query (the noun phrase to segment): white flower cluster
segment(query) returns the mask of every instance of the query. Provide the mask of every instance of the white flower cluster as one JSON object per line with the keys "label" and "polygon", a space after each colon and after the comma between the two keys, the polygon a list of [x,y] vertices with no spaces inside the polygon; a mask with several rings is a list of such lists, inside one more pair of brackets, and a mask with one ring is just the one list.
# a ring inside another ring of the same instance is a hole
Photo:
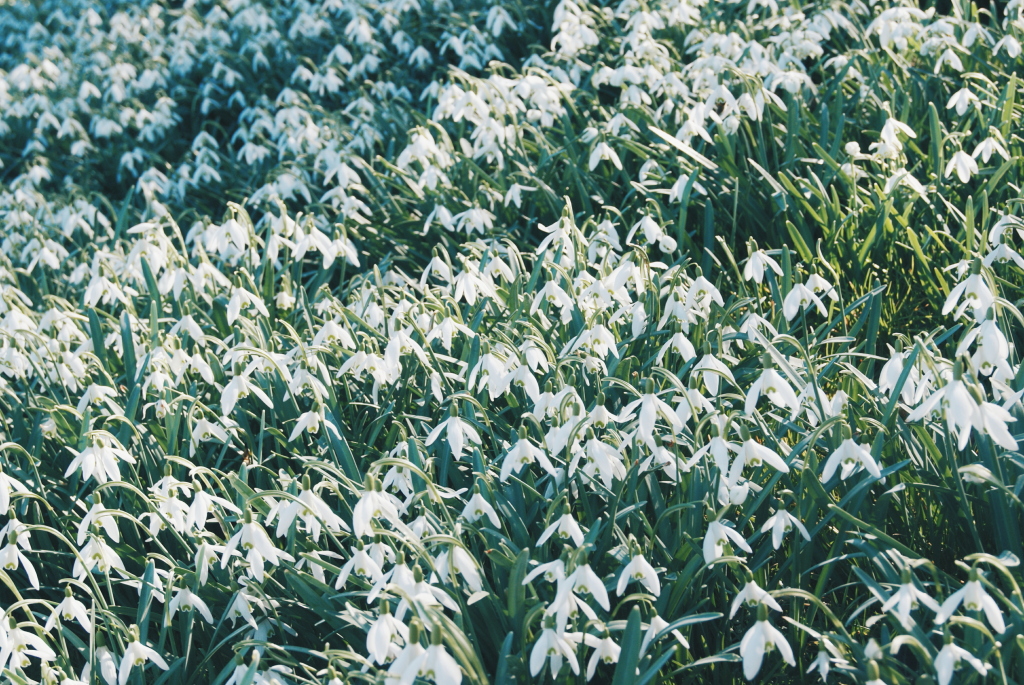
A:
{"label": "white flower cluster", "polygon": [[799,682],[806,672],[895,685],[924,674],[948,685],[956,671],[1008,676],[1024,661],[1019,433],[1024,385],[1020,356],[1024,223],[1020,218],[1019,2],[991,11],[958,6],[951,17],[899,3],[658,2],[485,4],[447,0],[100,2],[0,4],[0,513],[0,576],[6,587],[0,623],[0,673],[17,683],[207,682],[229,684],[584,681],[677,682],[713,665],[721,679]]}

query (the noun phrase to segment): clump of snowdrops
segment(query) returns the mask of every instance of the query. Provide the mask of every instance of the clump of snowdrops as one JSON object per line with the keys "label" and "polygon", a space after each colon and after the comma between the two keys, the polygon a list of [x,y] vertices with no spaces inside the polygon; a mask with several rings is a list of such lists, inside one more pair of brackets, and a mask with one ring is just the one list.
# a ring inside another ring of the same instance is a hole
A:
{"label": "clump of snowdrops", "polygon": [[84,1],[0,4],[0,513],[0,668],[11,683],[337,683],[686,682],[1017,682],[1024,667],[1021,525],[1021,282],[1020,9],[1016,0],[990,11],[957,1],[947,15],[896,2],[751,2],[489,3],[451,1],[101,3]]}

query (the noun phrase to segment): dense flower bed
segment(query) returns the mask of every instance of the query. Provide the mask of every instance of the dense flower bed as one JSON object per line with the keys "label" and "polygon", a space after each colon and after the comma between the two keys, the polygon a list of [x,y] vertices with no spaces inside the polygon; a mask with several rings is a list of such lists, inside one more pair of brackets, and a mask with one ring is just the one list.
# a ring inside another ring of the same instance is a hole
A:
{"label": "dense flower bed", "polygon": [[1019,0],[985,9],[957,0],[947,14],[902,3],[654,0],[489,3],[458,0],[113,2],[0,2],[0,640],[2,677],[13,683],[365,683],[704,682],[1016,683],[1024,669],[1022,396],[1021,305],[1021,24]]}

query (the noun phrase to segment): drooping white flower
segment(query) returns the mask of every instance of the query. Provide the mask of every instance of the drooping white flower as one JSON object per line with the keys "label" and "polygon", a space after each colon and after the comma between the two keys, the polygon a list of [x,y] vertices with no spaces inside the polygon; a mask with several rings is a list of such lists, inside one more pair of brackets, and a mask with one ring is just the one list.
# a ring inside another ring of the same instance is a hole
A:
{"label": "drooping white flower", "polygon": [[387,602],[383,602],[378,618],[374,620],[367,634],[366,648],[369,655],[377,664],[382,665],[390,658],[396,656],[400,645],[396,644],[396,638],[400,638],[403,644],[409,640],[409,628],[391,614],[390,607]]}
{"label": "drooping white flower", "polygon": [[693,368],[692,374],[701,374],[704,383],[712,397],[717,397],[722,379],[726,379],[731,385],[737,385],[730,368],[709,352],[702,357]]}
{"label": "drooping white flower", "polygon": [[756,250],[751,253],[744,267],[742,274],[745,280],[752,280],[759,285],[763,282],[765,273],[766,267],[775,273],[779,277],[783,276],[783,271],[779,264],[763,250]]}
{"label": "drooping white flower", "polygon": [[758,608],[758,621],[749,629],[740,642],[740,652],[743,662],[743,672],[747,680],[753,680],[759,671],[766,653],[777,649],[785,662],[791,666],[795,666],[795,660],[791,647],[782,633],[767,621],[767,605],[761,604]]}
{"label": "drooping white flower", "polygon": [[746,582],[744,586],[731,603],[729,618],[733,619],[740,606],[744,604],[751,608],[756,607],[762,603],[775,610],[781,612],[782,608],[774,598],[767,591],[762,589],[752,578]]}
{"label": "drooping white flower", "polygon": [[143,668],[147,661],[151,661],[163,670],[167,670],[169,666],[160,654],[153,649],[139,642],[136,634],[134,639],[126,648],[118,670],[118,685],[126,685],[131,671],[135,667]]}
{"label": "drooping white flower", "polygon": [[530,656],[530,672],[533,677],[538,676],[543,668],[545,661],[549,661],[552,678],[556,677],[564,661],[568,661],[573,672],[578,675],[580,671],[579,664],[575,654],[576,646],[583,638],[577,633],[559,633],[552,627],[545,627],[532,648]]}
{"label": "drooping white flower", "polygon": [[207,604],[197,595],[187,588],[180,588],[172,599],[168,606],[168,620],[172,619],[177,611],[189,611],[194,610],[198,612],[206,622],[212,625],[214,622],[213,616]]}
{"label": "drooping white flower", "polygon": [[370,524],[373,519],[384,519],[397,526],[402,524],[396,504],[397,500],[394,496],[381,490],[379,482],[368,477],[366,487],[359,500],[353,508],[352,523],[353,533],[358,537],[374,534]]}
{"label": "drooping white flower", "polygon": [[963,587],[952,594],[943,602],[935,617],[935,624],[943,624],[962,604],[967,611],[979,611],[984,613],[989,623],[997,634],[1003,633],[1006,629],[1005,620],[997,603],[985,590],[980,579],[980,572],[975,568],[971,568],[969,580]]}
{"label": "drooping white flower", "polygon": [[776,551],[780,547],[785,535],[795,528],[801,533],[805,540],[810,541],[810,535],[803,523],[786,509],[780,509],[766,520],[761,529],[761,533],[771,530],[773,547]]}
{"label": "drooping white flower", "polygon": [[961,183],[969,183],[971,176],[979,173],[979,168],[975,159],[964,150],[958,150],[950,159],[945,168],[944,173],[944,177],[948,178],[955,172]]}
{"label": "drooping white flower", "polygon": [[910,616],[912,611],[921,603],[937,614],[940,610],[940,606],[932,597],[925,592],[917,588],[914,582],[912,574],[908,567],[901,570],[901,586],[882,604],[881,612],[893,611],[905,627],[910,630],[912,623]]}
{"label": "drooping white flower", "polygon": [[813,305],[822,316],[827,316],[826,308],[821,300],[813,290],[805,284],[795,283],[785,297],[783,304],[783,312],[787,321],[792,321],[801,310],[807,310]]}
{"label": "drooping white flower", "polygon": [[544,450],[536,446],[527,438],[525,428],[520,433],[519,438],[503,458],[499,480],[504,483],[513,473],[518,474],[528,464],[537,461],[547,473],[554,474],[555,469]]}
{"label": "drooping white flower", "polygon": [[621,647],[615,643],[609,634],[602,638],[589,634],[583,634],[584,643],[595,649],[588,661],[586,673],[587,681],[591,681],[596,672],[597,667],[600,663],[613,664],[617,663],[621,652]]}
{"label": "drooping white flower", "polygon": [[[432,681],[438,685],[459,685],[462,681],[462,674],[459,664],[442,646],[439,639],[432,636],[432,643],[414,663],[415,672],[414,677],[404,677],[401,685],[411,685],[415,676]],[[439,629],[435,628],[435,634],[439,633]],[[414,668],[410,667],[410,674]]]}
{"label": "drooping white flower", "polygon": [[617,170],[622,170],[622,164],[615,150],[606,143],[601,140],[594,148],[589,157],[589,171],[594,171],[602,160],[610,160]]}
{"label": "drooping white flower", "polygon": [[344,587],[351,573],[366,578],[372,583],[376,583],[381,579],[383,572],[377,562],[366,551],[362,543],[358,543],[349,559],[342,567],[334,586],[337,591]]}
{"label": "drooping white flower", "polygon": [[747,415],[752,414],[757,404],[759,398],[764,394],[772,403],[781,408],[795,411],[799,405],[798,398],[789,383],[776,370],[769,368],[765,368],[759,377],[748,390],[745,401],[744,410]]}
{"label": "drooping white flower", "polygon": [[965,87],[954,93],[947,103],[946,109],[955,109],[956,114],[962,117],[971,105],[980,102],[978,98],[970,89]]}
{"label": "drooping white flower", "polygon": [[632,419],[639,409],[638,435],[649,445],[656,445],[653,433],[656,421],[660,417],[668,423],[673,434],[683,429],[681,421],[669,404],[659,398],[654,391],[653,383],[648,382],[647,391],[638,399],[631,402],[624,407],[619,417],[619,422],[624,423]]}
{"label": "drooping white flower", "polygon": [[476,491],[468,501],[462,512],[462,516],[471,523],[475,523],[481,518],[486,516],[494,528],[500,530],[500,520],[497,513],[493,507],[483,496],[479,491]]}
{"label": "drooping white flower", "polygon": [[705,563],[711,563],[723,555],[727,546],[734,545],[748,553],[753,551],[741,534],[734,528],[725,525],[719,521],[711,521],[703,542],[703,552]]}
{"label": "drooping white flower", "polygon": [[828,482],[841,466],[841,479],[844,480],[861,468],[865,469],[875,478],[881,478],[881,472],[878,464],[867,448],[856,443],[852,437],[846,437],[838,448],[826,460],[821,477],[822,482]]}
{"label": "drooping white flower", "polygon": [[630,582],[634,580],[638,581],[654,595],[659,597],[661,588],[657,572],[651,564],[640,554],[635,554],[620,573],[616,588],[616,594],[621,596]]}
{"label": "drooping white flower", "polygon": [[551,536],[557,532],[558,536],[563,540],[571,540],[578,547],[583,544],[584,536],[580,526],[570,513],[566,512],[546,528],[542,533],[538,539],[536,545],[539,546],[545,543]]}
{"label": "drooping white flower", "polygon": [[463,454],[467,444],[479,445],[481,441],[480,435],[469,422],[457,415],[453,406],[450,416],[439,424],[429,433],[425,443],[429,447],[444,433],[450,447],[453,458],[459,460]]}
{"label": "drooping white flower", "polygon": [[967,650],[960,647],[953,643],[949,637],[933,661],[939,685],[949,685],[955,672],[966,662],[979,674],[984,677],[992,667],[979,659]]}
{"label": "drooping white flower", "polygon": [[135,459],[129,454],[115,437],[105,431],[94,431],[90,433],[88,445],[81,453],[66,445],[66,449],[74,454],[75,458],[68,467],[65,473],[65,478],[77,470],[81,470],[83,479],[94,478],[100,485],[111,481],[119,481],[121,477],[120,473],[119,462],[136,463]]}
{"label": "drooping white flower", "polygon": [[92,623],[85,605],[73,596],[70,584],[66,586],[64,599],[54,607],[44,626],[44,632],[50,632],[57,624],[59,619],[65,621],[76,620],[87,633],[92,633]]}
{"label": "drooping white flower", "polygon": [[236,550],[243,552],[248,563],[248,570],[258,582],[262,582],[264,577],[264,563],[268,562],[275,566],[279,565],[282,560],[294,562],[294,557],[280,549],[276,548],[263,526],[252,520],[251,513],[246,509],[245,518],[241,527],[228,541],[221,556],[220,568],[225,568]]}

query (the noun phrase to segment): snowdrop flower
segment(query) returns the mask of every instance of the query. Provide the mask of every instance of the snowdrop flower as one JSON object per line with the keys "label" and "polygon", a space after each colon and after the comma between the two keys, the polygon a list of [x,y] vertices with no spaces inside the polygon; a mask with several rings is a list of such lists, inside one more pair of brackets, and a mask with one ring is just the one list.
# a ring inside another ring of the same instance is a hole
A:
{"label": "snowdrop flower", "polygon": [[278,524],[275,533],[279,538],[287,535],[292,523],[297,519],[302,520],[312,539],[318,541],[324,526],[333,533],[348,529],[348,525],[312,489],[308,475],[302,477],[301,489],[296,500],[280,501],[272,507],[266,518],[268,525],[276,516]]}
{"label": "snowdrop flower", "polygon": [[705,317],[710,311],[711,304],[716,303],[719,307],[724,307],[724,301],[719,289],[700,273],[687,290],[684,308],[687,312],[698,314]]}
{"label": "snowdrop flower", "polygon": [[358,537],[374,534],[370,524],[372,520],[382,518],[390,522],[397,527],[403,526],[394,496],[382,491],[380,483],[372,475],[368,475],[364,487],[364,491],[353,509],[352,522],[353,533]]}
{"label": "snowdrop flower", "polygon": [[524,577],[522,584],[527,585],[536,577],[543,575],[545,580],[550,583],[556,582],[560,587],[565,578],[565,563],[561,558],[554,561],[540,564]]}
{"label": "snowdrop flower", "polygon": [[753,680],[759,671],[766,653],[777,648],[784,661],[790,665],[795,667],[795,661],[792,649],[783,634],[768,622],[767,606],[761,603],[758,607],[758,621],[749,629],[740,642],[740,654],[742,658],[744,676],[749,680]]}
{"label": "snowdrop flower", "polygon": [[153,649],[141,643],[138,638],[137,627],[133,626],[130,632],[132,640],[126,648],[118,670],[118,685],[126,685],[131,671],[135,667],[144,668],[147,661],[151,661],[165,672],[169,667],[163,657]]}
{"label": "snowdrop flower", "polygon": [[827,646],[828,643],[824,636],[819,640],[819,648],[817,656],[811,663],[806,671],[807,675],[816,670],[817,670],[823,682],[827,682],[827,677],[831,668],[832,657]]}
{"label": "snowdrop flower", "polygon": [[949,596],[942,604],[935,617],[935,624],[943,624],[962,604],[966,610],[984,612],[989,623],[997,634],[1005,633],[1006,627],[1002,613],[997,603],[985,590],[980,580],[981,575],[977,568],[972,568],[969,574],[969,580],[962,588]]}
{"label": "snowdrop flower", "polygon": [[622,164],[616,152],[606,143],[602,141],[595,146],[589,158],[589,169],[592,173],[602,160],[607,160],[612,162],[616,169],[622,170]]}
{"label": "snowdrop flower", "polygon": [[[652,617],[641,644],[640,651],[641,655],[645,654],[648,648],[653,641],[671,625],[661,617],[657,615]],[[688,642],[678,629],[669,632],[684,649],[689,649],[690,646]]]}
{"label": "snowdrop flower", "polygon": [[72,570],[72,574],[77,580],[82,581],[93,571],[98,571],[105,574],[114,569],[118,570],[123,576],[125,567],[118,554],[100,538],[94,535],[89,538],[88,543],[81,549]]}
{"label": "snowdrop flower", "polygon": [[533,300],[530,309],[530,314],[535,314],[543,303],[547,302],[551,306],[557,307],[560,313],[560,319],[563,324],[569,323],[572,319],[572,314],[574,310],[574,301],[564,289],[560,286],[556,280],[548,280],[538,291]]}
{"label": "snowdrop flower", "polygon": [[427,344],[436,339],[440,339],[442,345],[446,352],[451,351],[454,334],[457,332],[461,333],[468,338],[472,338],[476,337],[476,333],[471,329],[450,317],[446,317],[429,331],[425,340]]}
{"label": "snowdrop flower", "polygon": [[849,426],[843,425],[844,438],[839,448],[834,451],[826,461],[820,478],[824,484],[830,481],[837,469],[841,468],[840,480],[845,480],[855,472],[862,468],[866,470],[876,479],[881,478],[881,472],[878,464],[867,448],[856,443],[851,436]]}
{"label": "snowdrop flower", "polygon": [[400,638],[404,644],[409,641],[409,628],[403,623],[395,618],[391,613],[389,602],[384,601],[381,605],[378,617],[371,626],[367,634],[366,648],[369,655],[376,664],[382,665],[390,658],[397,656],[396,638]]}
{"label": "snowdrop flower", "polygon": [[[99,631],[96,635],[97,648],[95,653],[96,657],[96,664],[103,681],[108,685],[115,685],[117,682],[117,665],[111,652],[106,643],[106,637]],[[83,675],[82,680],[88,683],[92,683],[90,670],[83,670]],[[86,664],[86,669],[89,669],[90,664]]]}
{"label": "snowdrop flower", "polygon": [[682,423],[671,406],[659,398],[655,392],[653,380],[649,379],[646,382],[645,392],[640,398],[631,402],[625,406],[619,416],[619,422],[624,423],[632,419],[639,407],[638,433],[647,445],[655,445],[653,433],[656,421],[660,417],[670,424],[672,434],[682,431]]}
{"label": "snowdrop flower", "polygon": [[921,603],[937,614],[940,610],[940,606],[930,595],[918,589],[914,582],[913,576],[909,568],[902,568],[901,573],[901,586],[883,604],[881,608],[882,612],[894,611],[901,623],[907,630],[911,629],[912,622],[910,616],[911,612]]}
{"label": "snowdrop flower", "polygon": [[434,564],[439,576],[443,582],[455,582],[455,574],[461,575],[472,592],[482,592],[482,581],[479,568],[474,558],[462,546],[453,544],[436,558]]}
{"label": "snowdrop flower", "polygon": [[939,685],[948,685],[951,681],[954,671],[958,670],[965,662],[975,669],[983,678],[992,667],[983,662],[968,651],[953,643],[952,635],[947,632],[944,641],[944,645],[934,660],[934,665]]}
{"label": "snowdrop flower", "polygon": [[227,306],[226,314],[229,325],[233,323],[239,316],[243,307],[251,307],[264,317],[269,318],[270,315],[262,299],[250,292],[242,288],[234,287],[232,290],[232,294]]}
{"label": "snowdrop flower", "polygon": [[84,604],[73,596],[72,588],[69,583],[65,588],[65,597],[59,604],[55,605],[43,628],[48,634],[58,623],[59,618],[65,621],[76,620],[87,633],[92,633],[92,623],[89,617],[87,608]]}
{"label": "snowdrop flower", "polygon": [[996,135],[990,136],[977,145],[971,155],[976,161],[980,156],[983,163],[988,164],[993,153],[997,154],[1005,160],[1009,160],[1009,154],[998,138],[998,131]]}
{"label": "snowdrop flower", "polygon": [[708,391],[712,397],[717,397],[720,387],[720,383],[723,378],[731,384],[735,386],[736,382],[731,371],[727,366],[707,350],[704,355],[693,367],[691,374],[700,374],[703,381]]}
{"label": "snowdrop flower", "polygon": [[545,451],[528,440],[525,427],[521,427],[518,440],[506,454],[502,461],[502,467],[499,478],[504,484],[513,473],[518,474],[528,464],[537,461],[546,472],[553,475],[555,470]]}
{"label": "snowdrop flower", "polygon": [[710,564],[724,555],[727,549],[733,545],[750,554],[752,550],[740,533],[733,528],[725,525],[719,521],[711,521],[703,542],[703,554],[705,563]]}
{"label": "snowdrop flower", "polygon": [[639,231],[643,233],[649,245],[657,244],[660,250],[667,253],[675,250],[677,246],[676,240],[666,234],[660,224],[649,215],[645,215],[636,223],[632,227],[626,237],[626,242],[629,243],[635,234]]}
{"label": "snowdrop flower", "polygon": [[962,150],[958,150],[951,158],[947,164],[944,171],[944,177],[948,178],[954,171],[961,183],[966,183],[970,181],[971,176],[979,173],[979,168],[974,158]]}
{"label": "snowdrop flower", "polygon": [[621,596],[630,581],[637,580],[655,596],[659,596],[661,587],[657,572],[646,560],[641,554],[635,554],[620,573],[616,588],[616,594]]}
{"label": "snowdrop flower", "polygon": [[610,604],[606,589],[603,582],[591,568],[589,564],[582,564],[566,577],[564,582],[560,584],[559,589],[553,604],[559,604],[568,592],[577,591],[586,594],[591,594],[595,601],[606,611],[610,611]]}
{"label": "snowdrop flower", "polygon": [[215,440],[222,443],[227,443],[230,439],[226,430],[219,425],[203,418],[196,422],[191,431],[192,434],[190,444],[190,457],[194,457],[197,449],[200,443]]}
{"label": "snowdrop flower", "polygon": [[[789,383],[775,370],[766,366],[761,374],[748,390],[745,400],[744,410],[747,415],[752,414],[760,397],[764,395],[774,404],[780,408],[794,410],[800,406],[796,395]],[[765,354],[764,364],[768,364],[769,358]]]}
{"label": "snowdrop flower", "polygon": [[780,508],[770,517],[766,520],[761,529],[762,534],[771,530],[773,547],[778,550],[786,534],[795,528],[801,533],[805,540],[810,541],[810,535],[803,523],[788,511],[784,509]]}
{"label": "snowdrop flower", "polygon": [[244,550],[249,567],[249,571],[258,582],[262,582],[264,577],[264,563],[269,562],[275,566],[279,565],[282,560],[294,562],[294,557],[287,553],[275,547],[270,537],[262,525],[253,521],[251,510],[245,509],[244,514],[243,524],[227,543],[221,556],[220,568],[225,568],[236,549]]}
{"label": "snowdrop flower", "polygon": [[745,426],[741,426],[740,431],[743,442],[728,472],[728,480],[732,483],[738,483],[743,469],[748,466],[755,468],[765,464],[782,473],[789,473],[790,469],[784,460],[775,452],[752,438]]}
{"label": "snowdrop flower", "polygon": [[432,632],[430,646],[408,666],[407,670],[401,681],[401,685],[411,685],[417,676],[432,681],[438,685],[459,685],[462,680],[462,674],[459,664],[444,648],[441,641],[442,635],[439,627],[435,627]]}
{"label": "snowdrop flower", "polygon": [[245,373],[233,378],[225,387],[221,396],[221,412],[226,416],[231,414],[238,400],[252,394],[259,398],[267,408],[273,409],[273,403],[263,390],[253,383]]}
{"label": "snowdrop flower", "polygon": [[19,480],[8,475],[0,468],[0,511],[9,511],[11,506],[11,495],[14,493],[27,493],[31,491]]}
{"label": "snowdrop flower", "polygon": [[371,583],[377,583],[384,573],[378,564],[366,551],[362,543],[358,542],[354,550],[354,554],[342,567],[334,586],[337,591],[343,588],[352,572],[362,577],[369,579]]}
{"label": "snowdrop flower", "polygon": [[[696,415],[713,412],[714,407],[708,398],[704,397],[695,387],[690,387],[683,391],[683,394],[677,396],[672,400],[676,402],[676,408],[675,412],[681,423],[685,425]],[[690,386],[696,385],[693,375],[691,377]]]}
{"label": "snowdrop flower", "polygon": [[0,622],[9,623],[9,627],[0,633],[0,637],[4,638],[0,647],[0,668],[8,666],[13,669],[25,669],[28,665],[30,656],[35,657],[42,662],[51,662],[57,660],[57,655],[51,647],[39,636],[34,631],[24,630],[19,627],[14,617],[4,612],[0,612]]}
{"label": "snowdrop flower", "polygon": [[962,379],[962,364],[958,359],[953,366],[953,378],[927,398],[907,416],[908,423],[926,418],[941,418],[945,413],[946,427],[950,434],[958,438],[958,449],[963,450],[969,442],[972,425],[984,433],[992,429],[1000,439],[1013,440],[1005,426],[1005,417],[1000,423],[1000,416],[990,410],[982,413],[979,405]]}
{"label": "snowdrop flower", "polygon": [[957,115],[962,117],[967,111],[970,106],[979,102],[978,97],[967,88],[962,88],[952,95],[945,108],[950,109],[955,109]]}
{"label": "snowdrop flower", "polygon": [[693,345],[682,331],[676,331],[670,338],[661,348],[656,356],[655,361],[657,365],[662,365],[666,354],[672,350],[681,357],[684,362],[688,362],[696,356],[696,351]]}
{"label": "snowdrop flower", "polygon": [[1018,444],[1006,424],[1017,420],[1004,407],[988,402],[981,402],[977,407],[973,423],[974,427],[981,433],[990,436],[994,442],[1008,450],[1017,450]]}
{"label": "snowdrop flower", "polygon": [[827,312],[822,301],[814,292],[811,288],[804,284],[795,283],[786,296],[783,303],[783,312],[787,321],[792,321],[801,310],[805,311],[813,305],[822,316],[826,316]]}
{"label": "snowdrop flower", "polygon": [[510,203],[515,205],[517,209],[521,207],[522,197],[522,192],[526,191],[528,192],[536,190],[536,187],[523,185],[514,182],[509,188],[504,197],[504,205],[507,207]]}
{"label": "snowdrop flower", "polygon": [[168,606],[168,620],[172,619],[177,611],[190,611],[194,610],[198,612],[206,622],[212,625],[214,622],[213,616],[207,604],[197,595],[187,588],[180,588],[172,599]]}
{"label": "snowdrop flower", "polygon": [[65,447],[76,456],[65,472],[65,478],[77,470],[81,470],[83,479],[93,478],[100,484],[120,480],[119,462],[123,461],[132,464],[136,463],[134,458],[123,447],[114,436],[104,431],[92,431],[89,438],[89,445],[80,453],[68,446]]}
{"label": "snowdrop flower", "polygon": [[590,479],[597,475],[606,488],[610,490],[614,479],[623,480],[627,474],[623,461],[623,457],[620,451],[595,437],[592,429],[588,428],[585,449],[574,448],[574,454],[569,466],[568,473],[570,477],[574,474],[577,468],[579,461],[585,457],[585,464],[582,470]]}
{"label": "snowdrop flower", "polygon": [[742,589],[736,596],[731,604],[729,618],[734,618],[740,606],[744,604],[751,608],[757,607],[762,603],[775,610],[781,612],[782,608],[774,598],[754,581],[751,576]]}
{"label": "snowdrop flower", "polygon": [[573,672],[578,675],[580,671],[579,664],[575,654],[576,646],[581,640],[580,634],[574,633],[556,632],[553,627],[545,627],[538,638],[531,651],[530,658],[530,672],[533,677],[537,677],[543,669],[545,661],[549,661],[552,678],[556,677],[564,661],[567,660]]}
{"label": "snowdrop flower", "polygon": [[1012,59],[1017,58],[1022,53],[1021,43],[1010,33],[1008,33],[994,45],[992,49],[993,54],[997,54],[1004,49],[1007,55]]}
{"label": "snowdrop flower", "polygon": [[35,568],[31,562],[23,553],[17,542],[18,536],[18,532],[11,532],[8,538],[9,542],[0,551],[0,566],[7,571],[12,571],[22,568],[27,576],[30,586],[34,589],[38,590],[40,586]]}
{"label": "snowdrop flower", "polygon": [[294,427],[288,439],[288,442],[294,442],[304,432],[308,432],[311,436],[318,433],[321,422],[325,420],[321,409],[317,411],[310,411],[302,413],[298,418]]}
{"label": "snowdrop flower", "polygon": [[839,294],[836,288],[827,280],[818,274],[814,273],[808,276],[805,285],[816,294],[824,292],[826,297],[834,301],[838,301]]}
{"label": "snowdrop flower", "polygon": [[[197,479],[193,484],[193,499],[185,518],[185,528],[197,530],[204,530],[211,514],[215,511],[214,504],[226,510],[240,515],[241,510],[228,500],[208,493],[202,487]],[[118,537],[112,537],[116,541]]]}
{"label": "snowdrop flower", "polygon": [[596,673],[597,666],[601,663],[610,664],[614,664],[618,662],[621,649],[607,633],[602,639],[590,634],[583,634],[583,642],[594,649],[587,665],[586,675],[588,683]]}
{"label": "snowdrop flower", "polygon": [[557,532],[559,538],[563,540],[571,540],[578,547],[583,544],[584,536],[580,526],[567,510],[562,516],[546,528],[539,537],[535,546],[539,547],[545,543],[551,536]]}
{"label": "snowdrop flower", "polygon": [[414,618],[408,629],[408,635],[405,645],[388,668],[387,677],[389,683],[412,683],[418,675],[420,660],[426,651],[420,643],[420,622]]}
{"label": "snowdrop flower", "polygon": [[481,441],[479,434],[473,426],[467,421],[458,416],[454,401],[451,405],[449,418],[439,423],[428,435],[425,444],[429,446],[436,442],[443,431],[449,444],[453,458],[459,460],[463,454],[467,444],[479,445]]}
{"label": "snowdrop flower", "polygon": [[486,516],[490,522],[493,528],[500,530],[500,520],[497,513],[491,504],[483,497],[478,488],[474,488],[474,494],[468,501],[462,512],[462,516],[470,523],[475,523],[481,518]]}
{"label": "snowdrop flower", "polygon": [[751,253],[744,267],[742,275],[745,280],[753,280],[756,284],[760,285],[763,281],[766,270],[766,267],[772,271],[780,278],[783,274],[782,269],[778,263],[763,250],[756,250]]}
{"label": "snowdrop flower", "polygon": [[[878,390],[889,395],[895,388],[904,370],[905,362],[911,352],[902,350],[902,343],[897,340],[897,348],[893,349],[890,345],[890,358],[883,366],[879,375]],[[906,379],[902,388],[900,398],[907,403],[912,403],[916,394],[916,390],[921,377],[919,367],[915,364]]]}

